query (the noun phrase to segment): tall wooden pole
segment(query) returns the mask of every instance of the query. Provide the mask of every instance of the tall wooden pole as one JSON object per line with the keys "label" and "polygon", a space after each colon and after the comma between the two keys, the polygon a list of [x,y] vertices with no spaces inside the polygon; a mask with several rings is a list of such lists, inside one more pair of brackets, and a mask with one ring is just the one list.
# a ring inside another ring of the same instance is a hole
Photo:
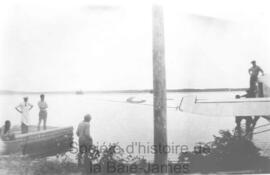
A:
{"label": "tall wooden pole", "polygon": [[154,145],[158,148],[155,154],[154,158],[155,164],[163,165],[167,165],[168,154],[166,149],[167,143],[167,124],[166,119],[167,111],[166,86],[165,63],[165,59],[164,36],[164,31],[163,16],[162,7],[155,5],[154,4],[152,8],[153,18],[153,73],[153,84],[154,106]]}

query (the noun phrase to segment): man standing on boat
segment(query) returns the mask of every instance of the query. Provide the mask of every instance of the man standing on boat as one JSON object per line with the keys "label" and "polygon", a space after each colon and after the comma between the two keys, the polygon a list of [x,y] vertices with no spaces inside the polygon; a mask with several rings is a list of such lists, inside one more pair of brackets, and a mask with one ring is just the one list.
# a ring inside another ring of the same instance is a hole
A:
{"label": "man standing on boat", "polygon": [[39,120],[38,127],[38,131],[40,130],[40,126],[43,119],[43,129],[46,130],[47,113],[47,110],[48,106],[46,102],[45,103],[45,98],[44,94],[41,94],[40,97],[40,101],[38,102],[39,110],[40,108],[39,115]]}
{"label": "man standing on boat", "polygon": [[248,71],[250,75],[250,90],[253,92],[255,92],[256,88],[256,84],[258,80],[258,76],[261,71],[262,75],[264,75],[264,71],[258,66],[256,65],[256,61],[254,60],[251,62],[252,66]]}
{"label": "man standing on boat", "polygon": [[29,113],[30,111],[33,107],[33,105],[29,103],[28,102],[28,97],[25,97],[23,98],[24,102],[23,102],[14,108],[20,113],[21,113],[21,133],[23,133],[21,134],[28,133],[29,119]]}
{"label": "man standing on boat", "polygon": [[84,117],[84,119],[78,126],[76,133],[79,138],[79,147],[78,162],[78,166],[81,166],[81,163],[82,155],[84,155],[84,161],[86,161],[88,151],[90,151],[92,144],[92,137],[90,135],[90,126],[91,116],[90,114],[86,114]]}

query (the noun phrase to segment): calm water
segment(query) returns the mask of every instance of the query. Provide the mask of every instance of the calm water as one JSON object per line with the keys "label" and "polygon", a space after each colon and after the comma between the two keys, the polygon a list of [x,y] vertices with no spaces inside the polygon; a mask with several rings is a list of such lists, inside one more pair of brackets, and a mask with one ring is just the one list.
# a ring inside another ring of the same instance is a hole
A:
{"label": "calm water", "polygon": [[[145,146],[145,148],[153,143],[153,107],[150,105],[153,104],[152,94],[146,93],[138,94],[111,94],[59,95],[46,95],[46,100],[49,106],[48,113],[48,125],[55,126],[72,126],[76,129],[79,122],[82,121],[84,114],[89,113],[92,115],[91,128],[91,133],[95,144],[100,145],[112,143],[117,143],[125,148],[135,142]],[[213,140],[213,135],[218,133],[219,129],[227,129],[232,130],[234,127],[234,117],[229,117],[219,118],[194,115],[181,112],[173,108],[168,108],[167,117],[168,146],[179,145],[188,145],[190,150],[196,142],[207,142]],[[15,111],[14,107],[22,101],[22,95],[0,95],[0,121],[3,125],[4,120],[10,120],[13,125],[20,125],[20,114]],[[237,92],[213,92],[209,93],[167,93],[168,103],[168,107],[176,107],[180,101],[181,97],[188,95],[196,95],[200,98],[233,98]],[[30,114],[31,122],[34,126],[38,121],[38,110],[37,103],[39,99],[39,95],[29,95],[29,100],[34,106]],[[126,99],[130,97],[134,97],[147,100],[144,104],[135,104],[127,103]],[[144,148],[140,148],[141,152],[139,155],[152,159],[153,154],[143,154]],[[174,152],[168,155],[170,159],[175,159],[177,156]],[[255,139],[265,139],[266,133]],[[134,147],[134,151],[138,154],[138,147]],[[262,118],[259,124],[266,123]]]}

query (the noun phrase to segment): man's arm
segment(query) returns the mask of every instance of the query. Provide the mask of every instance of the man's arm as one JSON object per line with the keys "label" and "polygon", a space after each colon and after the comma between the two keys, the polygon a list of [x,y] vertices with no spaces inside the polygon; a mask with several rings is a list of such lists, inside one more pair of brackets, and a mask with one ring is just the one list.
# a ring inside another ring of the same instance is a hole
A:
{"label": "man's arm", "polygon": [[44,110],[48,108],[48,106],[46,102],[44,102],[45,104],[43,108]]}
{"label": "man's arm", "polygon": [[251,71],[252,71],[250,67],[248,70],[249,75],[251,75]]}
{"label": "man's arm", "polygon": [[79,128],[77,128],[76,134],[79,138]]}
{"label": "man's arm", "polygon": [[33,105],[29,103],[30,108],[29,109],[30,111],[33,107]]}
{"label": "man's arm", "polygon": [[79,138],[79,130],[81,126],[79,125],[81,124],[79,124],[76,131],[76,134]]}
{"label": "man's arm", "polygon": [[48,107],[47,103],[45,102],[44,101],[44,106],[42,106],[39,102],[38,105],[41,110],[46,110]]}
{"label": "man's arm", "polygon": [[264,71],[259,67],[259,71],[263,74],[261,75],[264,75]]}
{"label": "man's arm", "polygon": [[19,111],[17,112],[22,113],[22,111],[20,109],[20,105],[19,105],[15,107],[16,111]]}

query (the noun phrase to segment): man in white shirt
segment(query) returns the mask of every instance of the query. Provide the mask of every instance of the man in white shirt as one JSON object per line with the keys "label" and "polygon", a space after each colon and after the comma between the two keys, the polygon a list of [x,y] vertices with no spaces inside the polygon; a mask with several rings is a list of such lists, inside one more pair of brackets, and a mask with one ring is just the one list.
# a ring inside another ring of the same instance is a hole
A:
{"label": "man in white shirt", "polygon": [[40,130],[40,126],[43,119],[43,129],[46,130],[47,113],[47,110],[48,106],[46,102],[45,103],[45,98],[44,94],[41,94],[40,97],[41,100],[38,103],[39,109],[40,109],[39,113],[39,117],[38,130]]}
{"label": "man in white shirt", "polygon": [[27,133],[28,133],[28,126],[30,125],[29,120],[29,113],[30,111],[33,107],[33,105],[29,103],[28,102],[28,97],[25,97],[23,98],[24,102],[23,102],[14,108],[20,113],[21,113],[21,132],[22,134]]}

